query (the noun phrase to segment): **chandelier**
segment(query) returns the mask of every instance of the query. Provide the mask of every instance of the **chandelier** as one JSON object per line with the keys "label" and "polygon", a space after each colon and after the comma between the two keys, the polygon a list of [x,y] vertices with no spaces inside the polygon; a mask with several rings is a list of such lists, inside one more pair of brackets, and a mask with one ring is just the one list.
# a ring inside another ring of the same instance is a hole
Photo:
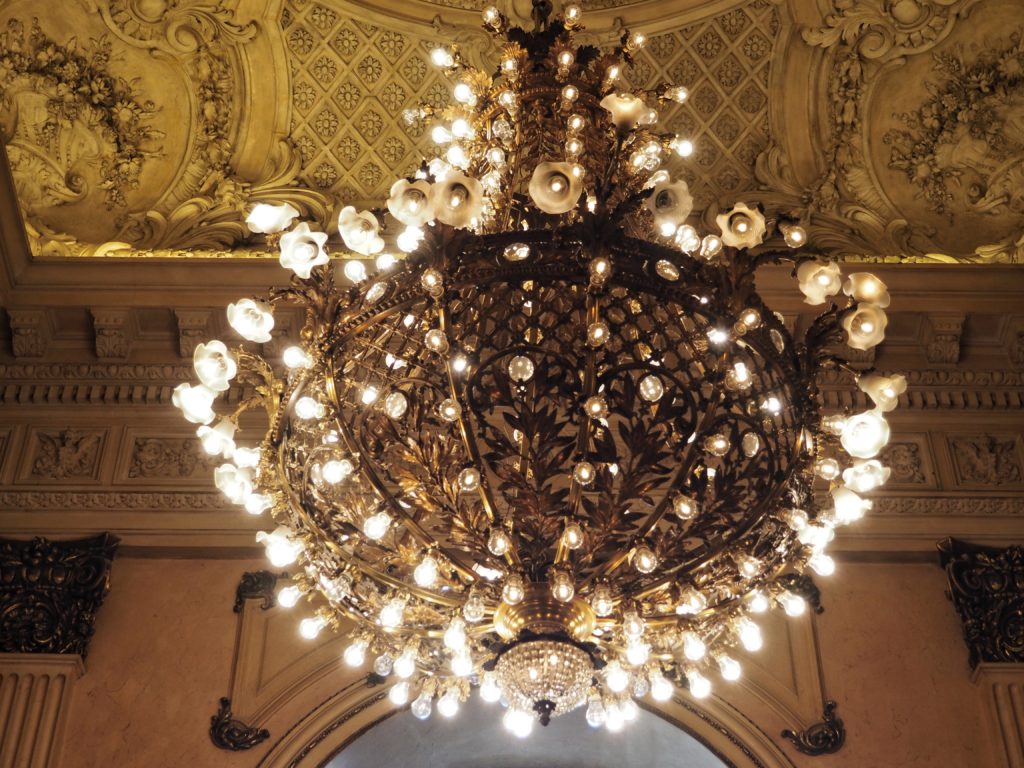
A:
{"label": "chandelier", "polygon": [[[667,701],[680,686],[697,698],[709,696],[714,678],[738,679],[741,655],[763,645],[756,615],[777,607],[796,617],[806,606],[790,588],[805,568],[831,575],[835,564],[825,552],[836,528],[858,520],[872,504],[862,497],[890,475],[876,457],[889,438],[885,417],[907,385],[903,377],[854,373],[841,356],[844,346],[865,351],[883,340],[887,288],[870,273],[841,276],[838,264],[797,254],[807,235],[795,220],[741,204],[717,216],[718,233],[700,235],[691,224],[688,186],[661,167],[671,154],[690,155],[691,142],[659,129],[660,111],[686,101],[684,86],[623,93],[617,81],[645,37],[626,32],[612,54],[574,42],[582,12],[570,4],[555,18],[536,2],[534,32],[514,27],[493,7],[483,11],[484,25],[497,38],[500,60],[492,73],[472,68],[454,47],[436,47],[431,57],[454,81],[452,106],[405,115],[431,128],[440,155],[392,186],[385,212],[342,208],[337,229],[352,259],[330,259],[326,233],[313,230],[290,205],[256,205],[247,223],[280,250],[280,263],[295,274],[288,287],[228,305],[229,324],[251,345],[200,344],[194,353],[199,385],[181,384],[173,396],[210,454],[224,456],[214,480],[231,501],[274,522],[257,536],[275,567],[298,563],[298,575],[277,596],[283,606],[310,605],[299,632],[310,639],[327,627],[351,633],[343,662],[389,679],[390,701],[420,717],[453,715],[475,686],[486,702],[502,701],[506,726],[518,735],[580,706],[590,724],[617,730],[636,715],[638,696]],[[791,261],[805,301],[826,309],[797,339],[754,290],[758,267]],[[822,415],[817,380],[829,369],[844,371],[875,405],[863,413]],[[277,360],[256,355],[254,345],[269,342],[278,305],[296,305],[304,318],[300,336]],[[235,442],[240,415],[253,407],[266,413],[266,432],[256,446]],[[235,380],[244,397],[219,421],[212,406]]]}

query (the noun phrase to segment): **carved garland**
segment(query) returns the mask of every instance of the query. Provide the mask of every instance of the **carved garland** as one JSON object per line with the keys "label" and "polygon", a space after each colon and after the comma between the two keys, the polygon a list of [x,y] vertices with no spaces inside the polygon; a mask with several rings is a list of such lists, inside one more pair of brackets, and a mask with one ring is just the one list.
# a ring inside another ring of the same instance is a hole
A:
{"label": "carved garland", "polygon": [[73,541],[50,541],[44,538],[36,538],[29,541],[0,539],[0,653],[49,653],[86,655],[93,632],[97,613],[109,589],[110,570],[119,540],[108,532],[92,538]]}

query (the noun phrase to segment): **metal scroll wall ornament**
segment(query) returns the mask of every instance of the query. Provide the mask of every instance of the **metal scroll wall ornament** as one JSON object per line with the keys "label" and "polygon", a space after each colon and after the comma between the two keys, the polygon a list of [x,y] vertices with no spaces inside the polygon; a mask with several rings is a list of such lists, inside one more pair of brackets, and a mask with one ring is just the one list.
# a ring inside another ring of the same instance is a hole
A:
{"label": "metal scroll wall ornament", "polygon": [[807,755],[816,756],[838,752],[845,742],[845,728],[842,720],[836,716],[836,701],[825,701],[823,720],[814,724],[802,731],[796,732],[787,729],[782,732],[782,736],[791,741],[797,750]]}
{"label": "metal scroll wall ornament", "polygon": [[218,748],[234,751],[241,751],[253,748],[269,738],[270,734],[268,730],[247,725],[243,722],[234,718],[231,709],[231,702],[229,698],[221,698],[218,712],[211,717],[210,738]]}
{"label": "metal scroll wall ornament", "polygon": [[287,578],[287,573],[276,573],[265,570],[260,570],[253,572],[244,572],[236,589],[235,600],[233,608],[234,613],[241,613],[246,600],[253,599],[261,600],[261,610],[269,610],[276,606],[275,588],[278,580]]}
{"label": "metal scroll wall ornament", "polygon": [[27,540],[0,539],[0,652],[16,653],[78,654],[86,657],[98,611],[109,589],[111,566],[119,541],[115,536],[105,533],[92,538],[70,541],[52,541],[42,538]]}
{"label": "metal scroll wall ornament", "polygon": [[[889,440],[886,414],[907,387],[903,377],[853,372],[841,355],[874,348],[884,337],[888,291],[876,277],[798,253],[807,236],[796,221],[739,203],[716,218],[720,233],[701,235],[687,222],[693,204],[686,185],[660,167],[667,154],[690,155],[693,144],[659,126],[660,110],[688,99],[681,85],[622,93],[618,78],[646,38],[628,31],[610,54],[573,41],[582,16],[575,4],[553,17],[540,4],[535,32],[512,27],[496,8],[484,10],[484,25],[499,40],[500,60],[492,74],[469,67],[454,47],[436,46],[431,58],[453,81],[453,105],[408,115],[428,122],[439,149],[412,177],[395,181],[384,211],[340,210],[339,233],[352,259],[331,260],[327,234],[313,231],[290,205],[254,207],[248,225],[281,247],[280,263],[295,274],[289,287],[229,305],[228,322],[249,343],[270,342],[277,305],[299,306],[305,319],[299,339],[278,360],[218,341],[197,345],[193,361],[201,383],[177,386],[173,398],[210,453],[225,457],[214,480],[231,501],[274,521],[258,536],[275,568],[299,563],[296,581],[278,592],[279,605],[309,604],[299,628],[304,637],[343,627],[352,634],[344,661],[389,679],[391,702],[420,716],[453,716],[474,685],[486,701],[507,701],[505,723],[516,735],[584,704],[589,722],[617,730],[637,714],[636,697],[666,701],[680,685],[698,699],[710,695],[712,675],[732,682],[742,673],[736,654],[762,647],[757,615],[776,606],[795,616],[807,610],[793,575],[835,569],[825,550],[836,528],[861,518],[890,471],[874,458]],[[806,301],[825,310],[797,340],[754,290],[759,267],[790,261]],[[862,414],[821,414],[818,379],[839,374],[868,394],[875,406]],[[254,408],[266,413],[267,429],[258,446],[235,441],[240,413]],[[218,421],[213,404],[235,381],[249,396]]]}
{"label": "metal scroll wall ornament", "polygon": [[939,543],[940,562],[948,577],[948,594],[960,618],[972,668],[983,662],[1016,663],[1024,661],[1024,546],[1001,548],[982,546],[951,538]]}

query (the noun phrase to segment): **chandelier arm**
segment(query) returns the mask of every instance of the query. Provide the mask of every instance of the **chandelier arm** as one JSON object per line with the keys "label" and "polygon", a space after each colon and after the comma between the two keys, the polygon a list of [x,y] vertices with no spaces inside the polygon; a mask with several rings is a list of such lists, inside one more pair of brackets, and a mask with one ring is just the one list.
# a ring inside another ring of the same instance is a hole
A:
{"label": "chandelier arm", "polygon": [[[596,392],[596,363],[600,348],[591,347],[587,355],[584,371],[583,391],[581,397],[584,402]],[[593,420],[584,417],[577,432],[576,451],[581,460],[585,458],[589,450]],[[600,299],[595,291],[588,291],[586,311],[586,328],[599,320]],[[573,477],[571,483],[568,505],[570,516],[574,518],[578,516],[582,493],[582,485]],[[571,551],[562,536],[559,536],[554,563],[560,564],[569,559]]]}
{"label": "chandelier arm", "polygon": [[[482,463],[477,445],[472,436],[472,425],[466,426],[470,418],[469,413],[472,409],[468,408],[461,408],[457,420],[460,435],[470,459],[477,467],[481,467]],[[486,472],[481,472],[478,491],[485,513],[492,525],[497,518],[495,507],[489,486],[489,478]],[[459,400],[459,394],[456,385],[450,360],[445,358],[445,367],[449,389],[452,398]],[[438,305],[437,312],[440,329],[446,333],[450,330],[446,307]],[[509,547],[505,555],[506,561],[515,567],[522,567],[517,548]]]}
{"label": "chandelier arm", "polygon": [[[351,568],[364,573],[377,582],[395,589],[404,590],[425,601],[439,604],[448,607],[457,607],[461,604],[457,599],[443,597],[396,579],[367,564],[364,559],[351,556],[336,542],[326,536],[321,527],[314,522],[305,508],[305,489],[301,495],[297,495],[291,484],[286,482],[285,487],[290,509],[297,514],[307,529],[308,534],[322,546],[331,552]],[[283,477],[287,477],[287,469],[284,443],[279,446],[278,455],[279,468]],[[360,564],[354,564],[357,558]]]}
{"label": "chandelier arm", "polygon": [[[476,583],[479,577],[470,567],[463,564],[461,556],[450,551],[447,547],[443,547],[410,516],[387,489],[384,483],[367,460],[359,461],[359,470],[388,506],[396,518],[401,520],[405,526],[425,549],[436,546],[457,572],[471,583]],[[338,392],[334,384],[336,372],[333,356],[328,361],[327,391],[337,413],[343,412]],[[353,454],[361,453],[356,449],[355,441],[348,428],[339,420],[335,420],[339,435],[349,452]]]}

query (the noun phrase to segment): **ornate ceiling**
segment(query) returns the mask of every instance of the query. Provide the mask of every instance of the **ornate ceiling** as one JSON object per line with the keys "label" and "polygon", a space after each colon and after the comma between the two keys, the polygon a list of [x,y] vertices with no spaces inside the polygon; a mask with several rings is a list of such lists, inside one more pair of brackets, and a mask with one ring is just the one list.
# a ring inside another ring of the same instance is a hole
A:
{"label": "ornate ceiling", "polygon": [[[341,204],[379,205],[393,177],[413,169],[428,150],[429,126],[402,119],[406,107],[446,101],[449,87],[428,60],[435,40],[456,39],[471,58],[482,58],[490,42],[478,28],[478,0],[355,2],[328,0],[87,0],[62,3],[10,0],[0,9],[0,124],[32,254],[38,259],[60,257],[258,255],[242,223],[247,207],[258,201],[288,201],[327,223]],[[1024,56],[1018,0],[869,0],[764,0],[706,3],[695,0],[597,0],[586,4],[588,29],[596,43],[614,41],[624,25],[647,31],[651,41],[627,78],[633,86],[664,80],[689,87],[691,102],[666,122],[695,141],[697,151],[676,170],[693,185],[707,217],[735,199],[755,200],[809,219],[813,242],[824,251],[849,257],[923,260],[1024,261]],[[512,17],[527,18],[528,0],[498,2]]]}

